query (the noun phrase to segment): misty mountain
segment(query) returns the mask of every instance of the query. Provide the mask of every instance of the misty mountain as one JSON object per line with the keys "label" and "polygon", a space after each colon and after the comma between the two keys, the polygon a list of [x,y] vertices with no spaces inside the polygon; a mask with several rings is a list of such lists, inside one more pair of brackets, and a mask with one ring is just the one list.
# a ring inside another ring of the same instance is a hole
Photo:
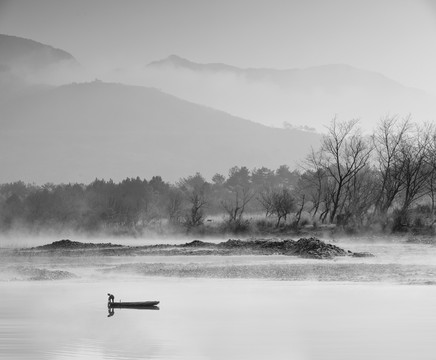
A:
{"label": "misty mountain", "polygon": [[59,85],[75,81],[81,81],[86,79],[86,72],[76,59],[66,51],[28,39],[8,35],[0,34],[0,101],[9,99],[28,91],[33,92],[51,85]]}
{"label": "misty mountain", "polygon": [[436,114],[436,99],[420,90],[406,87],[378,73],[362,70],[346,65],[327,65],[302,69],[277,70],[273,69],[244,69],[219,63],[201,64],[193,62],[172,54],[168,58],[150,63],[143,72],[143,82],[159,88],[164,91],[187,100],[213,107],[267,125],[282,126],[284,122],[299,126],[311,124],[321,130],[336,114],[341,121],[360,117],[364,126],[369,129],[383,116],[396,114],[404,116],[410,113],[415,121],[433,121]]}
{"label": "misty mountain", "polygon": [[31,71],[39,71],[48,67],[64,62],[68,62],[80,68],[80,65],[74,57],[66,51],[28,39],[8,35],[0,34],[0,64],[10,67],[12,69],[28,69]]}
{"label": "misty mountain", "polygon": [[294,167],[309,151],[311,146],[318,146],[319,134],[294,130],[274,129],[209,108],[185,101],[151,88],[98,82],[66,85],[15,99],[0,108],[0,182],[18,180],[42,182],[92,181],[95,177],[118,180],[130,176],[149,177],[160,174],[165,180],[174,181],[183,176],[191,175],[198,171],[209,178],[218,171],[226,176],[229,168],[236,165],[251,168],[265,166],[276,170],[282,163]]}
{"label": "misty mountain", "polygon": [[237,73],[257,71],[263,71],[259,69],[250,69],[244,70],[233,66],[220,63],[214,63],[204,64],[196,63],[181,57],[177,55],[171,55],[166,58],[161,60],[154,61],[147,65],[150,67],[171,67],[183,69],[188,69],[193,71],[214,72],[230,72]]}

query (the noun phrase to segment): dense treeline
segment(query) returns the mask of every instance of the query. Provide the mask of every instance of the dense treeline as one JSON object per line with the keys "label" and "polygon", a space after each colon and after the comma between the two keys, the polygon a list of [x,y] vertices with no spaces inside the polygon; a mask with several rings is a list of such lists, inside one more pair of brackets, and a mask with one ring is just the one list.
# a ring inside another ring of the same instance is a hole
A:
{"label": "dense treeline", "polygon": [[249,170],[245,167],[231,168],[227,177],[217,174],[208,183],[200,173],[179,180],[176,184],[169,184],[157,176],[148,181],[140,178],[128,178],[118,183],[97,179],[88,185],[80,184],[46,184],[42,186],[29,185],[22,182],[0,185],[0,224],[2,231],[21,228],[38,231],[46,229],[71,229],[90,233],[102,231],[115,234],[142,234],[147,231],[161,232],[199,229],[210,216],[217,215],[220,220],[225,212],[231,215],[235,222],[242,225],[244,212],[256,213],[262,211],[260,203],[254,201],[254,196],[266,186],[293,188],[299,176],[298,172],[291,172],[287,166],[282,166],[275,171],[264,168]]}
{"label": "dense treeline", "polygon": [[216,173],[209,182],[199,173],[170,184],[157,175],[150,179],[128,178],[118,183],[97,179],[89,184],[31,185],[20,182],[0,185],[0,227],[3,232],[23,228],[33,231],[70,229],[91,234],[102,231],[108,234],[143,235],[147,232],[169,234],[176,232],[204,232],[208,234],[230,232],[269,231],[333,224],[350,231],[366,229],[382,231],[400,231],[416,227],[432,229],[435,221],[436,181],[436,131],[432,125],[419,126],[408,119],[386,118],[380,122],[378,127],[371,136],[362,135],[357,121],[340,122],[333,120],[318,150],[312,150],[298,171],[292,171],[284,164],[274,171],[264,167],[250,170],[245,167],[232,167],[226,176]]}

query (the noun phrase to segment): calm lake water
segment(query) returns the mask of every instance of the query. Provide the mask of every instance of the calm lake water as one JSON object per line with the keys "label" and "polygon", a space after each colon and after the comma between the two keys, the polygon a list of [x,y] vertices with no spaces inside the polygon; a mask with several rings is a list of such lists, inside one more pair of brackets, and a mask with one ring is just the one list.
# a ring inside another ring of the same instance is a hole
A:
{"label": "calm lake water", "polygon": [[[368,259],[340,258],[334,261],[297,259],[286,257],[155,257],[71,258],[3,258],[0,265],[2,305],[0,309],[0,359],[293,359],[297,360],[436,359],[436,287],[434,281],[436,252],[434,247],[426,245],[390,244],[338,244],[350,250],[372,250],[378,257]],[[245,269],[273,269],[266,278],[216,278],[219,272],[205,278],[194,272],[192,278],[184,273],[167,276],[150,276],[143,272],[144,264],[160,266],[197,266],[204,269],[231,267]],[[106,304],[108,291],[123,301],[160,300],[159,310],[115,309],[115,314],[109,318]],[[44,271],[69,271],[75,278],[59,280],[29,280],[29,273]],[[345,269],[351,273],[346,281],[334,280]],[[315,281],[308,281],[304,273],[310,270],[314,274],[320,273]],[[127,266],[127,271],[117,275],[120,266]],[[385,269],[381,277],[372,273]]]}

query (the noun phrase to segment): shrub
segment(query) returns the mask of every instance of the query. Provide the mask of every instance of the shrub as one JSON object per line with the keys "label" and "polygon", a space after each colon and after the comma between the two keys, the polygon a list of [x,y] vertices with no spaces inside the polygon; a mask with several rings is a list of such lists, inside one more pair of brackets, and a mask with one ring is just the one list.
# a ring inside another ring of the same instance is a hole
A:
{"label": "shrub", "polygon": [[403,211],[396,208],[393,212],[393,220],[392,231],[395,232],[403,232],[407,231],[408,226],[410,222],[409,216],[408,212]]}
{"label": "shrub", "polygon": [[422,216],[416,216],[414,219],[413,223],[414,227],[418,228],[422,228],[425,227],[425,221]]}
{"label": "shrub", "polygon": [[265,232],[273,230],[275,227],[275,223],[272,221],[268,219],[264,218],[265,219],[260,219],[255,222],[255,225],[256,229],[260,232]]}
{"label": "shrub", "polygon": [[250,222],[247,220],[243,220],[239,221],[227,221],[223,222],[221,229],[221,232],[226,233],[236,234],[240,234],[249,233],[251,230]]}

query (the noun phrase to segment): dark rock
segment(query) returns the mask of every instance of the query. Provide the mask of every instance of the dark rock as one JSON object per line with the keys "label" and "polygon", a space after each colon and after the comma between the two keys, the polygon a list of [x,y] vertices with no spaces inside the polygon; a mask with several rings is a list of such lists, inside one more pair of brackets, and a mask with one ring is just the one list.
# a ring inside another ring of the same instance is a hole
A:
{"label": "dark rock", "polygon": [[232,239],[227,240],[229,241],[223,242],[218,244],[218,247],[223,248],[228,248],[228,249],[245,247],[245,248],[249,247],[255,242],[253,241],[244,241],[237,239],[239,240]]}
{"label": "dark rock", "polygon": [[291,240],[274,241],[266,240],[252,240],[246,241],[229,239],[228,241],[218,244],[218,248],[232,249],[233,250],[244,251],[244,253],[269,254],[295,255],[309,258],[331,258],[337,256],[343,256],[348,255],[346,251],[334,245],[328,244],[316,238],[302,238],[297,241]]}
{"label": "dark rock", "polygon": [[326,243],[316,238],[312,237],[310,238],[302,238],[297,241],[293,246],[289,248],[289,251],[296,255],[298,255],[307,258],[316,258],[320,259],[327,258],[332,258],[336,256],[344,256],[348,253],[343,249],[331,244]]}
{"label": "dark rock", "polygon": [[356,257],[374,257],[374,255],[368,252],[355,252],[351,254],[353,255],[351,256]]}
{"label": "dark rock", "polygon": [[184,247],[204,247],[212,245],[216,245],[215,244],[201,241],[199,240],[194,240],[194,241],[181,245]]}
{"label": "dark rock", "polygon": [[123,247],[123,245],[119,245],[108,243],[85,243],[74,241],[67,239],[61,239],[63,240],[53,242],[53,243],[32,248],[32,249],[43,250],[57,250],[80,249],[90,249],[114,247]]}

